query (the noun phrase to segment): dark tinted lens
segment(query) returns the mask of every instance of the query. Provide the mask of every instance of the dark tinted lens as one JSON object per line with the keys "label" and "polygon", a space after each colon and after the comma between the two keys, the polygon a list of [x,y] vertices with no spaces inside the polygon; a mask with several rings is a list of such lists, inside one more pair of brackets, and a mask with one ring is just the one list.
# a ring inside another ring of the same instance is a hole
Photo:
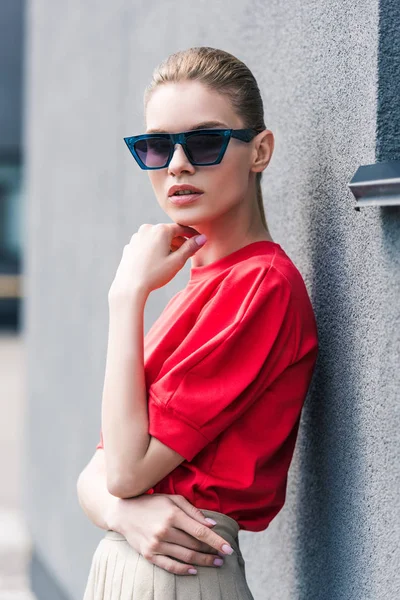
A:
{"label": "dark tinted lens", "polygon": [[140,140],[135,143],[134,147],[139,157],[146,166],[151,167],[159,167],[165,165],[168,159],[171,147],[171,140],[164,138],[149,138],[147,139]]}
{"label": "dark tinted lens", "polygon": [[186,146],[194,162],[199,163],[210,163],[215,161],[218,157],[224,142],[224,137],[220,134],[196,134],[188,136]]}

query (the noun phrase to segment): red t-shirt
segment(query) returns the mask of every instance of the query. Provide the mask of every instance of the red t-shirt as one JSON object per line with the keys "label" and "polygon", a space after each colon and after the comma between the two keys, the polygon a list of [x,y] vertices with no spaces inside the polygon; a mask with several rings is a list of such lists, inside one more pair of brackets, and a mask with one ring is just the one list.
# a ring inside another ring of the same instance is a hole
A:
{"label": "red t-shirt", "polygon": [[[303,278],[294,264],[278,243],[258,240],[206,266],[191,268],[188,285],[173,297],[144,338],[144,361],[149,413],[149,433],[187,459],[146,493],[181,494],[198,508],[216,510],[234,518],[244,530],[263,531],[284,505],[288,471],[293,455],[302,408],[310,384],[318,353],[318,337],[315,316]],[[97,448],[103,448],[102,438]]]}

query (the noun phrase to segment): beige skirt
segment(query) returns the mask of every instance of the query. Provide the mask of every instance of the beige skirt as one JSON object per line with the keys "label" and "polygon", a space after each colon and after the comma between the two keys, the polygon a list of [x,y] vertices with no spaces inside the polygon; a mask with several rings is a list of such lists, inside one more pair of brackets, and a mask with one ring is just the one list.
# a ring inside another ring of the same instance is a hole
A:
{"label": "beige skirt", "polygon": [[108,530],[96,549],[92,561],[83,600],[255,600],[246,582],[245,565],[239,546],[238,533],[240,528],[235,519],[216,511],[201,509],[204,515],[213,519],[218,523],[211,528],[230,543],[235,552],[231,555],[226,555],[222,567],[207,567],[196,565],[197,575],[178,575],[169,572],[148,561],[129,544],[124,536],[114,531]]}

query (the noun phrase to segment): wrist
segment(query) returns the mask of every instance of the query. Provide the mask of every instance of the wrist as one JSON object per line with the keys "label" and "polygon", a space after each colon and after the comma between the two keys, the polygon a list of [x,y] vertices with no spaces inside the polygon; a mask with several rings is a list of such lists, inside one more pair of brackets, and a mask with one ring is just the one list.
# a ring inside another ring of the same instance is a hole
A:
{"label": "wrist", "polygon": [[111,498],[107,508],[106,514],[104,516],[105,523],[108,530],[112,530],[124,535],[124,529],[123,525],[124,521],[121,517],[122,505],[125,501],[125,500],[110,494]]}
{"label": "wrist", "polygon": [[145,305],[147,299],[150,293],[145,286],[139,285],[132,285],[129,289],[114,289],[111,287],[108,294],[108,302],[110,310],[115,308],[119,310],[123,307],[127,306],[130,307],[138,305]]}

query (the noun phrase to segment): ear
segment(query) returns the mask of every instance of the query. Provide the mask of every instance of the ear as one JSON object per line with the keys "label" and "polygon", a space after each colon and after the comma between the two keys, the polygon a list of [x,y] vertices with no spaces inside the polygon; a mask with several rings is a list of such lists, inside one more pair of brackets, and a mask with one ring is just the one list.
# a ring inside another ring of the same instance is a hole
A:
{"label": "ear", "polygon": [[272,131],[266,129],[257,135],[254,139],[255,144],[254,149],[254,157],[253,162],[251,167],[251,171],[256,172],[260,172],[264,170],[268,165],[271,159],[273,153],[274,147],[274,136]]}

